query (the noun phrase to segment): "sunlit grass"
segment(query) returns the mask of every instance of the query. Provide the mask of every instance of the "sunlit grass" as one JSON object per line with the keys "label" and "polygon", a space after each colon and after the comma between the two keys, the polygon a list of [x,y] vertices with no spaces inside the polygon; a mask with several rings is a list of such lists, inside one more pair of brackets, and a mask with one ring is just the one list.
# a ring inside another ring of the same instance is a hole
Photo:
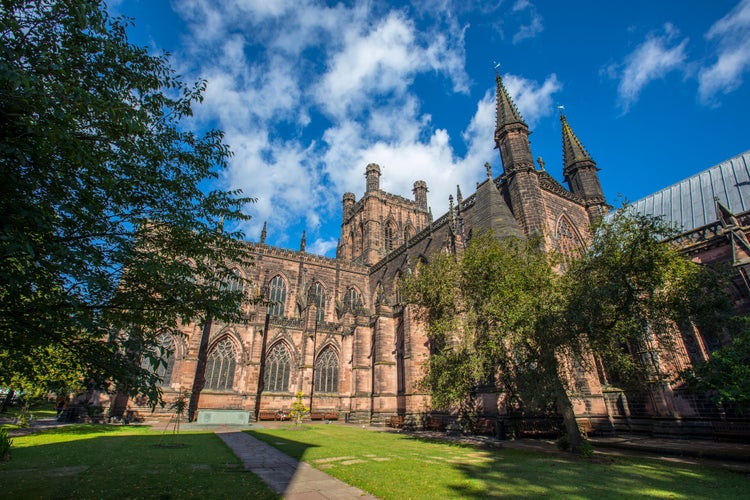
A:
{"label": "sunlit grass", "polygon": [[337,425],[312,425],[299,429],[293,427],[255,430],[252,434],[294,457],[302,460],[344,481],[385,499],[526,497],[564,498],[568,499],[605,498],[733,498],[746,497],[750,481],[746,476],[719,469],[700,467],[642,459],[612,458],[605,460],[590,460],[509,449],[482,449],[467,445],[425,440],[405,434],[372,431]]}
{"label": "sunlit grass", "polygon": [[174,434],[152,431],[145,427],[96,425],[73,425],[25,436],[14,437],[11,462],[0,463],[0,498],[53,498],[58,499],[123,498],[277,498],[258,477],[244,470],[240,462],[219,438],[211,432]]}

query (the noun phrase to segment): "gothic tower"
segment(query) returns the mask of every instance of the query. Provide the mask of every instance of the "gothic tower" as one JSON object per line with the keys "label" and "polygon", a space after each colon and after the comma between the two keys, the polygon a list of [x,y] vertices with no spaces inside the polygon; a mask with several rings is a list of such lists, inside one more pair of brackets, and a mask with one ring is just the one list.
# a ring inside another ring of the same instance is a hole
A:
{"label": "gothic tower", "polygon": [[364,196],[358,201],[353,193],[345,193],[343,197],[342,216],[342,230],[336,257],[360,264],[372,265],[378,262],[390,252],[405,243],[428,225],[430,221],[427,200],[427,184],[420,180],[413,183],[414,201],[380,190],[381,167],[377,164],[371,163],[366,166],[365,174],[366,180]]}
{"label": "gothic tower", "polygon": [[564,164],[563,175],[572,193],[580,196],[583,200],[591,223],[599,222],[608,208],[598,177],[598,168],[569,125],[565,116],[561,112],[560,117],[562,125],[562,137]]}
{"label": "gothic tower", "polygon": [[495,136],[496,147],[500,152],[504,174],[504,178],[507,182],[511,208],[516,219],[527,237],[544,234],[545,207],[537,173],[534,164],[529,141],[530,132],[528,126],[523,120],[504,86],[499,73],[496,77],[497,95],[497,114]]}

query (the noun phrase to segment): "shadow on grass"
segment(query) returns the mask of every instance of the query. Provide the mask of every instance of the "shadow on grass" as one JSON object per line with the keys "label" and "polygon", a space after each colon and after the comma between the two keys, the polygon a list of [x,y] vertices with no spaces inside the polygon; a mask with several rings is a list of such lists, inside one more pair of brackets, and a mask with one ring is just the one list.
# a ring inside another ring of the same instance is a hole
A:
{"label": "shadow on grass", "polygon": [[531,450],[488,450],[493,459],[483,463],[466,463],[453,466],[465,477],[472,479],[471,484],[450,484],[449,488],[453,495],[464,498],[520,497],[587,498],[728,498],[733,499],[746,495],[747,479],[723,470],[677,465],[643,459],[638,460],[629,458],[617,459],[612,458],[593,460],[578,457],[532,451]]}
{"label": "shadow on grass", "polygon": [[[72,425],[18,438],[10,462],[0,463],[0,482],[4,498],[228,498],[232,497],[263,498],[278,498],[256,475],[246,472],[236,458],[213,433],[186,433],[175,435],[166,435],[143,428],[129,428],[101,425]],[[180,444],[184,446],[163,446],[167,443]]]}
{"label": "shadow on grass", "polygon": [[257,432],[250,430],[244,432],[261,441],[275,448],[298,461],[302,461],[308,449],[318,447],[309,443],[300,442],[293,439],[294,433],[304,432],[310,429],[306,426],[295,427],[286,428],[282,429],[290,434],[288,438],[280,437],[277,435],[270,435]]}
{"label": "shadow on grass", "polygon": [[[299,460],[304,460],[307,450],[315,446],[331,450],[322,456],[359,458],[357,465],[330,469],[330,474],[352,481],[356,485],[384,498],[530,498],[534,497],[573,498],[739,498],[747,497],[748,477],[725,470],[638,458],[602,457],[587,459],[566,454],[506,448],[486,447],[413,435],[376,433],[381,436],[414,443],[413,447],[400,445],[388,439],[376,439],[384,444],[375,444],[364,451],[340,446],[340,439],[358,439],[349,433],[315,436],[315,445],[301,433],[297,439],[292,431],[284,435],[251,433],[257,437]],[[390,455],[387,461],[377,462],[368,458],[375,455],[385,456],[382,447],[402,456]]]}

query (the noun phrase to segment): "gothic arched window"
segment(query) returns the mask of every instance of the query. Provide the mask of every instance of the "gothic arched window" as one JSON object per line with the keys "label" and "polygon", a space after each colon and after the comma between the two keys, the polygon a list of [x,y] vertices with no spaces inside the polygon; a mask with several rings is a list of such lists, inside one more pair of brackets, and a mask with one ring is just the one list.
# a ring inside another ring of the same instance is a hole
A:
{"label": "gothic arched window", "polygon": [[362,307],[362,303],[360,295],[356,289],[352,287],[347,290],[344,296],[344,310],[354,312]]}
{"label": "gothic arched window", "polygon": [[308,291],[308,304],[314,304],[316,307],[316,320],[321,323],[325,317],[325,291],[322,285],[318,282],[314,282],[310,287]]}
{"label": "gothic arched window", "polygon": [[230,273],[227,278],[222,284],[222,288],[231,292],[242,292],[243,288],[242,278],[238,269],[233,269]]}
{"label": "gothic arched window", "polygon": [[153,352],[153,356],[162,359],[166,364],[159,363],[155,370],[153,366],[151,357],[144,357],[142,361],[141,366],[161,378],[161,385],[165,386],[169,384],[171,378],[175,360],[175,343],[174,338],[170,333],[162,332],[157,336],[156,341],[157,345]]}
{"label": "gothic arched window", "polygon": [[580,256],[583,247],[580,239],[572,224],[567,216],[563,215],[559,220],[556,235],[558,250],[562,258],[561,266],[563,273],[567,270],[572,262],[574,260]]}
{"label": "gothic arched window", "polygon": [[413,229],[411,226],[407,226],[404,230],[404,243],[408,242],[411,237],[412,237],[413,233]]}
{"label": "gothic arched window", "polygon": [[282,317],[284,314],[284,306],[286,299],[286,284],[281,276],[276,276],[269,282],[269,290],[268,299],[270,303],[268,307],[268,314],[277,317]]}
{"label": "gothic arched window", "polygon": [[226,338],[217,343],[209,354],[206,367],[205,378],[206,382],[204,386],[208,389],[221,390],[231,390],[233,385],[234,377],[236,366],[236,358],[234,346],[230,340]]}
{"label": "gothic arched window", "polygon": [[402,298],[400,292],[400,286],[401,274],[402,273],[398,272],[395,277],[393,282],[394,296],[394,305],[398,305],[402,303]]}
{"label": "gothic arched window", "polygon": [[390,222],[386,222],[384,229],[384,237],[385,247],[386,251],[391,251],[394,245],[394,241],[393,236],[394,238],[393,228]]}
{"label": "gothic arched window", "polygon": [[291,366],[289,354],[287,349],[283,343],[277,343],[271,350],[267,356],[264,375],[264,389],[271,392],[287,392],[289,387],[289,383],[291,371]]}
{"label": "gothic arched window", "polygon": [[314,387],[316,392],[321,393],[338,393],[338,378],[339,368],[338,357],[332,348],[328,347],[322,351],[315,363],[315,376]]}

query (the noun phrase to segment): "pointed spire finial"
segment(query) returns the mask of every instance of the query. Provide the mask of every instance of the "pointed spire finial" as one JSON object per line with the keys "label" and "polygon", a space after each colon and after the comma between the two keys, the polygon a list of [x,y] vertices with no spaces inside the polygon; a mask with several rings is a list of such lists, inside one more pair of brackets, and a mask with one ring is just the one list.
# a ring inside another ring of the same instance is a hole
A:
{"label": "pointed spire finial", "polygon": [[462,193],[461,192],[460,185],[457,184],[457,190],[456,199],[457,205],[461,205],[463,201]]}
{"label": "pointed spire finial", "polygon": [[304,229],[303,231],[300,246],[300,251],[303,252],[305,251],[306,245],[306,232]]}
{"label": "pointed spire finial", "polygon": [[265,242],[267,234],[267,221],[264,221],[264,222],[260,237],[260,242],[261,244],[265,244]]}
{"label": "pointed spire finial", "polygon": [[581,161],[589,161],[593,163],[592,159],[576,135],[572,130],[565,116],[561,111],[560,118],[562,125],[562,130],[564,165],[564,172],[566,171],[574,164]]}
{"label": "pointed spire finial", "polygon": [[507,125],[515,123],[519,123],[528,128],[527,124],[523,120],[516,106],[504,85],[502,78],[496,69],[496,131]]}
{"label": "pointed spire finial", "polygon": [[496,75],[499,76],[499,69],[501,65],[499,62],[493,61],[493,65]]}
{"label": "pointed spire finial", "polygon": [[489,162],[486,162],[485,165],[486,172],[487,176],[490,181],[492,180],[492,175],[491,166]]}

